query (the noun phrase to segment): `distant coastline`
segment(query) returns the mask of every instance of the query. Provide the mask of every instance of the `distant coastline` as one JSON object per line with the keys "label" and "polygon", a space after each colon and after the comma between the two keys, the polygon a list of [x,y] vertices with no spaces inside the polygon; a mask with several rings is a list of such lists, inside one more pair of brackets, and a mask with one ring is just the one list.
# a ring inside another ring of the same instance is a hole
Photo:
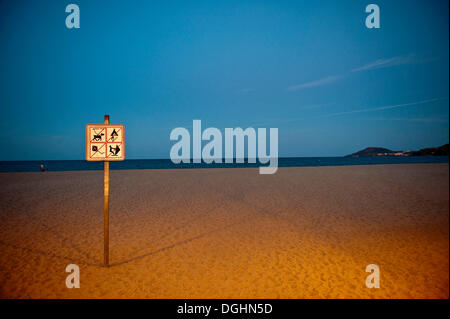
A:
{"label": "distant coastline", "polygon": [[393,151],[385,148],[379,147],[368,147],[362,150],[352,154],[347,155],[346,157],[365,157],[388,156],[449,156],[449,144],[446,144],[439,147],[424,148],[417,151],[408,150],[404,151]]}

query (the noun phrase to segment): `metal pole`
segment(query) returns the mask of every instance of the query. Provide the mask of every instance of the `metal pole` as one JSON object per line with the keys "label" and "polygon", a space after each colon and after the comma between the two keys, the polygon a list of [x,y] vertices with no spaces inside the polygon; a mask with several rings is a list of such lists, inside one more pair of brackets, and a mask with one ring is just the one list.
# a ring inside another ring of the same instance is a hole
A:
{"label": "metal pole", "polygon": [[[104,263],[105,267],[109,267],[109,161],[104,161]],[[109,115],[104,115],[104,124],[109,124]],[[107,135],[106,138],[107,140]]]}

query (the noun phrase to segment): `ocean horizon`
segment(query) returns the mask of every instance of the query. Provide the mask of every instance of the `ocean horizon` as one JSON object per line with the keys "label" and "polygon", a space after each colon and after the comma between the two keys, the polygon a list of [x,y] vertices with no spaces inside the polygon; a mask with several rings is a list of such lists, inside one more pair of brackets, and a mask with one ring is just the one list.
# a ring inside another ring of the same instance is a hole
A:
{"label": "ocean horizon", "polygon": [[[392,164],[409,164],[432,163],[449,163],[449,156],[380,156],[376,157],[280,157],[278,160],[278,167],[299,167],[332,166],[369,165]],[[175,164],[169,159],[128,159],[128,160],[117,162],[110,162],[110,169],[115,170],[154,169],[184,169],[207,168],[238,168],[268,166],[268,164],[252,163],[248,163],[246,158],[245,163],[213,163],[209,164],[205,163],[185,163]],[[26,161],[0,161],[0,172],[39,172],[41,163],[49,171],[73,171],[96,170],[103,170],[103,162],[89,162],[85,160],[30,160]]]}

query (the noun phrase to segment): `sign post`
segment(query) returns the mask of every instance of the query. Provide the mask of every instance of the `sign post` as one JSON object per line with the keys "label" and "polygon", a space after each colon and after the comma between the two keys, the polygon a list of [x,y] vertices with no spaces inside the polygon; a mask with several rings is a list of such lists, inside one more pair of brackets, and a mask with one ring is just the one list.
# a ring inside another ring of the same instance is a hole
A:
{"label": "sign post", "polygon": [[[104,165],[104,265],[109,268],[109,161],[104,160]],[[104,124],[109,126],[109,115],[104,115]]]}
{"label": "sign post", "polygon": [[104,265],[109,268],[109,161],[123,161],[125,158],[125,142],[124,138],[125,134],[123,125],[113,124],[113,125],[109,123],[109,115],[104,115],[104,124],[88,124],[86,127],[86,161],[104,161]]}

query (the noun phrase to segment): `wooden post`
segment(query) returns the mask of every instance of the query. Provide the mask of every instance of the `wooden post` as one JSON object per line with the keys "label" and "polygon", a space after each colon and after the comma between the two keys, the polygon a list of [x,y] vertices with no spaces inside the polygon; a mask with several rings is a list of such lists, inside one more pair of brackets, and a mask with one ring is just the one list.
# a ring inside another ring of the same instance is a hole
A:
{"label": "wooden post", "polygon": [[[105,267],[109,267],[109,161],[104,161],[104,263]],[[104,115],[104,124],[109,124],[109,115]],[[107,140],[107,135],[106,138]]]}

